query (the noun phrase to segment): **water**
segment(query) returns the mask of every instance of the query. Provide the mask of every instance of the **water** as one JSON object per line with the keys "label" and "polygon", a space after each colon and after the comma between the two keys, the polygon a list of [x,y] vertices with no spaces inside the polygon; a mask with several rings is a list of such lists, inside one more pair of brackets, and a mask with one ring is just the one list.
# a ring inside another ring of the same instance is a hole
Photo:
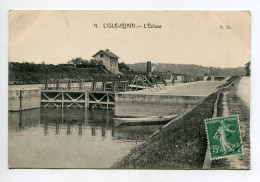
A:
{"label": "water", "polygon": [[162,125],[138,126],[123,126],[115,128],[113,125],[114,112],[110,110],[88,110],[75,108],[69,109],[40,108],[21,112],[9,112],[9,167],[18,168],[108,168],[115,162],[128,153],[134,147],[147,138],[158,129]]}

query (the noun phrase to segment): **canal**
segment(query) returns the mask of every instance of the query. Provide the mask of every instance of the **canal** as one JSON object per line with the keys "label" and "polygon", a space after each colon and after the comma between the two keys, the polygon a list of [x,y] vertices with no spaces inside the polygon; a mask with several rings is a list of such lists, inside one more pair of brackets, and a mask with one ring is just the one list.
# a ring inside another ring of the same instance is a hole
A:
{"label": "canal", "polygon": [[113,125],[114,110],[92,110],[73,108],[56,108],[37,108],[39,109],[28,110],[20,112],[8,112],[9,122],[8,128],[9,132],[9,167],[14,168],[107,168],[130,151],[134,147],[147,138],[161,127],[161,125],[137,126],[123,126],[115,128]]}
{"label": "canal", "polygon": [[[195,107],[199,103],[197,98],[193,98],[195,93],[200,96],[205,97],[215,91],[217,86],[224,83],[219,81],[217,82],[200,82],[175,85],[159,92],[149,94],[150,99],[143,99],[137,95],[140,92],[133,92],[130,101],[127,96],[122,102],[117,102],[115,110],[92,110],[76,108],[42,108],[27,110],[20,112],[9,112],[9,130],[8,134],[9,156],[9,168],[108,168],[125,155],[133,148],[146,139],[163,125],[127,126],[114,127],[114,111],[118,115],[131,113],[136,116],[140,113],[145,113],[149,115],[156,115],[169,114],[163,112],[168,111],[172,114],[182,114],[191,107]],[[163,96],[156,99],[152,99],[154,95]],[[135,94],[137,96],[135,102],[132,102]],[[11,89],[18,89],[14,85]],[[150,101],[145,104],[146,100]],[[27,89],[27,86],[22,87]],[[142,94],[147,96],[147,93]],[[163,103],[162,98],[165,98]]]}

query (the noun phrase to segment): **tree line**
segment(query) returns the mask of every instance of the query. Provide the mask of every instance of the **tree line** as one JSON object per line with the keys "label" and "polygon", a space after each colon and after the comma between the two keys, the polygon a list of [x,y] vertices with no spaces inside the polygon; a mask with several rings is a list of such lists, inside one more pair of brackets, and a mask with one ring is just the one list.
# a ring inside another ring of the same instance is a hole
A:
{"label": "tree line", "polygon": [[[68,79],[72,80],[83,79],[81,80],[94,79],[113,79],[119,76],[111,74],[106,70],[105,66],[94,60],[86,60],[79,57],[78,58],[74,58],[66,62],[68,63],[55,65],[51,64],[46,64],[43,62],[39,64],[24,62],[25,63],[11,62],[9,64],[9,84],[34,84],[43,83],[47,80],[68,80]],[[118,64],[119,71],[125,72],[125,70],[129,70],[129,67],[123,62]]]}

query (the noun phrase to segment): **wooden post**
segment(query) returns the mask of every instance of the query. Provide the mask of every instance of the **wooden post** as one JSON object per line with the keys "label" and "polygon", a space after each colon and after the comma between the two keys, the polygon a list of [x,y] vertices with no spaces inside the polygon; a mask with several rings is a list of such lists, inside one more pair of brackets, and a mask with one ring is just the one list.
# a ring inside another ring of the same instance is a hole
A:
{"label": "wooden post", "polygon": [[92,84],[92,90],[95,91],[96,91],[96,81],[93,81]]}
{"label": "wooden post", "polygon": [[63,126],[64,118],[64,108],[62,106],[61,110],[61,114],[62,118],[61,117],[62,124]]}
{"label": "wooden post", "polygon": [[79,89],[83,89],[83,83],[81,79],[80,78],[79,85]]}
{"label": "wooden post", "polygon": [[22,93],[23,93],[21,89],[20,92],[19,99],[20,103],[20,107],[19,110],[22,111],[22,100],[23,96]]}
{"label": "wooden post", "polygon": [[71,88],[71,80],[69,80],[68,85],[68,90],[72,89]]}
{"label": "wooden post", "polygon": [[48,80],[46,80],[45,83],[45,90],[48,90]]}
{"label": "wooden post", "polygon": [[106,106],[108,107],[106,107],[108,111],[109,105],[109,95],[110,94],[106,93],[107,98],[107,102]]}
{"label": "wooden post", "polygon": [[62,109],[64,106],[64,92],[62,91],[61,95],[62,93]]}
{"label": "wooden post", "polygon": [[104,81],[103,80],[102,85],[103,91],[106,91],[106,82]]}
{"label": "wooden post", "polygon": [[124,85],[124,92],[128,91],[127,90],[127,82],[125,82]]}
{"label": "wooden post", "polygon": [[116,92],[117,83],[116,85],[116,83],[118,82],[114,81],[113,86],[113,91]]}
{"label": "wooden post", "polygon": [[19,116],[19,129],[22,129],[23,125],[22,118],[22,111],[20,109]]}
{"label": "wooden post", "polygon": [[56,89],[58,90],[60,85],[59,82],[59,80],[57,80],[56,83]]}
{"label": "wooden post", "polygon": [[85,93],[85,108],[89,108],[89,92],[87,90]]}

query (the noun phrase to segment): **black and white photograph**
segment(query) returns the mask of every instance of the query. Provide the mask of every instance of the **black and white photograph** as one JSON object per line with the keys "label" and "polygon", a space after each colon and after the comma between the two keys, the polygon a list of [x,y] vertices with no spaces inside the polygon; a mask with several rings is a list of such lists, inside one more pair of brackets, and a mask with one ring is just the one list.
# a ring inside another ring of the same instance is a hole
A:
{"label": "black and white photograph", "polygon": [[8,168],[13,169],[54,169],[113,169],[204,170],[251,169],[250,127],[250,88],[251,66],[251,11],[202,11],[122,10],[118,11],[106,10],[9,10],[8,81]]}

